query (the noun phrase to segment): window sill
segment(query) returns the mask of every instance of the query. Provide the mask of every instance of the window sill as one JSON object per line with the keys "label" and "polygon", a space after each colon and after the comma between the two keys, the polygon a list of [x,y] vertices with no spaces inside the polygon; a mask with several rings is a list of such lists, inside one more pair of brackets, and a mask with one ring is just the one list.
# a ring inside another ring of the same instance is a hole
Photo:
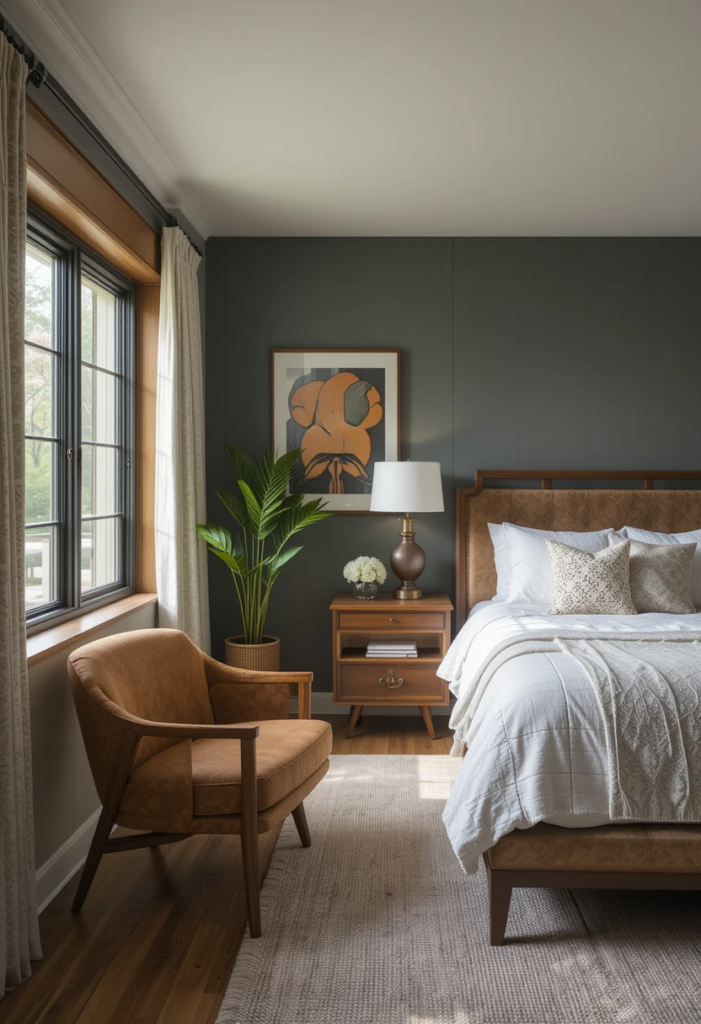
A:
{"label": "window sill", "polygon": [[157,602],[157,595],[150,593],[136,593],[114,602],[33,635],[27,638],[27,659],[29,667],[72,645],[78,639],[87,641],[90,636],[108,624],[116,621],[141,608]]}

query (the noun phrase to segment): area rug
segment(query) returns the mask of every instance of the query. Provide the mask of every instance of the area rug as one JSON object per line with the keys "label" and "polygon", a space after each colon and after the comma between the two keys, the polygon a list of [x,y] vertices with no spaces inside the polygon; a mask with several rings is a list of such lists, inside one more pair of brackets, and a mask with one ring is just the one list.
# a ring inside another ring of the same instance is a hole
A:
{"label": "area rug", "polygon": [[505,947],[493,948],[488,943],[487,887],[485,873],[466,877],[451,851],[441,821],[441,812],[461,761],[445,756],[350,756],[333,756],[329,773],[306,803],[313,847],[303,850],[290,820],[284,826],[262,892],[263,937],[253,940],[246,934],[216,1024],[549,1024],[674,1024],[701,1020],[701,894],[534,890],[514,891]]}

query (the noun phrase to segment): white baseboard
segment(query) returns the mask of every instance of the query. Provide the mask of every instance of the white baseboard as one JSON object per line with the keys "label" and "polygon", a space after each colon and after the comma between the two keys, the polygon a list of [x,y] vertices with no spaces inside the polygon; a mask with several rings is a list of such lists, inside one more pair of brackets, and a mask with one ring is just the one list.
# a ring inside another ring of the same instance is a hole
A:
{"label": "white baseboard", "polygon": [[36,882],[38,909],[40,914],[52,900],[84,864],[97,821],[102,809],[98,808],[60,848],[36,870]]}
{"label": "white baseboard", "polygon": [[[350,710],[350,705],[334,705],[333,700],[333,694],[329,692],[312,692],[312,713],[322,715],[347,715]],[[416,716],[420,715],[420,708],[411,706],[377,706],[363,705],[363,714],[373,716],[400,716],[409,715]],[[433,716],[448,716],[452,710],[452,706],[435,706],[430,708]],[[297,699],[292,699],[290,710],[296,713],[298,709]]]}

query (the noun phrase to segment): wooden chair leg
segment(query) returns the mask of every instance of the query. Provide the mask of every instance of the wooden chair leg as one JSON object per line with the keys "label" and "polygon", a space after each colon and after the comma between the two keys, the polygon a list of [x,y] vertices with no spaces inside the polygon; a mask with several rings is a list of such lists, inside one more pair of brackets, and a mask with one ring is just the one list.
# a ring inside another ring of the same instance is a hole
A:
{"label": "wooden chair leg", "polygon": [[492,871],[485,857],[485,862],[487,871],[489,892],[489,927],[490,945],[495,946],[503,945],[513,886],[509,882],[500,877],[503,873],[498,871]]}
{"label": "wooden chair leg", "polygon": [[139,741],[139,734],[127,730],[124,735],[107,796],[96,827],[72,907],[72,912],[78,912],[82,907],[102,857],[106,850],[110,834],[116,819],[121,798],[126,785]]}
{"label": "wooden chair leg", "polygon": [[260,886],[257,817],[257,777],[255,740],[241,740],[242,771],[242,821],[241,844],[250,935],[253,938],[261,936],[260,893]]}
{"label": "wooden chair leg", "polygon": [[305,810],[302,802],[292,812],[293,817],[301,842],[304,847],[311,847],[311,838]]}
{"label": "wooden chair leg", "polygon": [[77,913],[82,907],[104,852],[112,828],[113,822],[103,806],[101,814],[96,827],[72,906],[72,912]]}

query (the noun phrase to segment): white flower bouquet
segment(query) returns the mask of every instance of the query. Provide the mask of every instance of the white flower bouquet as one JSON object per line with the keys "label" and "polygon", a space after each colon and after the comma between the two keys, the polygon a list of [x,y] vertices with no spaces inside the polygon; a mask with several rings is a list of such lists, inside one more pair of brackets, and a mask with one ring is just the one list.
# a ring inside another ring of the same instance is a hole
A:
{"label": "white flower bouquet", "polygon": [[387,570],[381,561],[375,557],[359,556],[346,564],[343,571],[344,578],[350,583],[375,583],[384,584],[387,578]]}

